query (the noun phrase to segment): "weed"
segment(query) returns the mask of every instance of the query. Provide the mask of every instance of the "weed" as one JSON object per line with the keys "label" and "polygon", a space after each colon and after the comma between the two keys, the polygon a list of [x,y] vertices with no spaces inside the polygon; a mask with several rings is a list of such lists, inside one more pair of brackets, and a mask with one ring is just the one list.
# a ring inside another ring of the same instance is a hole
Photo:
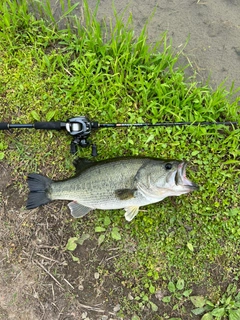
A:
{"label": "weed", "polygon": [[[100,246],[104,241],[108,240],[109,235],[113,240],[121,240],[121,235],[120,231],[118,227],[110,226],[111,224],[111,218],[110,220],[109,216],[105,216],[103,222],[103,226],[96,226],[95,228],[95,232],[97,233],[101,233],[98,239],[98,245]],[[110,230],[107,230],[109,226]]]}
{"label": "weed", "polygon": [[89,239],[90,235],[88,234],[83,233],[81,237],[80,236],[76,237],[71,237],[69,238],[65,248],[65,250],[69,251],[70,254],[74,262],[80,263],[80,259],[78,257],[74,256],[72,252],[77,249],[77,245],[83,245],[84,241],[88,239]]}
{"label": "weed", "polygon": [[240,318],[240,293],[237,288],[236,284],[229,284],[227,288],[225,293],[215,302],[210,301],[202,296],[195,296],[189,297],[196,308],[192,310],[192,313],[196,315],[200,315],[204,314],[200,320],[212,320],[216,319],[220,320],[223,319],[236,320]]}
{"label": "weed", "polygon": [[3,160],[5,155],[4,150],[7,149],[7,145],[5,145],[5,144],[1,142],[0,145],[0,160]]}
{"label": "weed", "polygon": [[168,284],[168,289],[171,295],[163,297],[162,301],[165,303],[170,303],[173,298],[176,302],[177,299],[179,301],[173,306],[173,310],[178,309],[181,303],[182,305],[185,300],[186,302],[186,298],[188,298],[192,292],[192,290],[190,289],[185,290],[185,283],[183,279],[180,279],[175,283],[171,281]]}

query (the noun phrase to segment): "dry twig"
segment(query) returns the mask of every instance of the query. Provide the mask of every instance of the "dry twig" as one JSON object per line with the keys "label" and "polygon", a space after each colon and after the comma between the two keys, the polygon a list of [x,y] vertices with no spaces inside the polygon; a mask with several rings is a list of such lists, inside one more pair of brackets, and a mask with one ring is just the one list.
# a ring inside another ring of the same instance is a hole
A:
{"label": "dry twig", "polygon": [[52,278],[57,284],[62,290],[63,288],[63,287],[59,281],[44,267],[40,262],[36,261],[33,260],[34,263],[38,265]]}

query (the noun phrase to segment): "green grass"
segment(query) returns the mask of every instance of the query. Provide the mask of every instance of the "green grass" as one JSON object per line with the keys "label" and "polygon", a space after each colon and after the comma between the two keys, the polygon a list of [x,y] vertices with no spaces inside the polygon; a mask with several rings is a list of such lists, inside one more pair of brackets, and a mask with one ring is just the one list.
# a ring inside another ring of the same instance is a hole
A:
{"label": "green grass", "polygon": [[[67,28],[59,30],[49,7],[36,2],[44,18],[35,19],[29,11],[26,1],[21,1],[21,5],[9,0],[0,5],[0,119],[7,122],[31,123],[35,121],[65,120],[77,115],[87,115],[91,120],[101,122],[123,122],[210,121],[239,120],[239,98],[233,100],[234,88],[228,93],[222,85],[214,91],[207,85],[197,83],[194,78],[186,80],[184,74],[185,65],[182,69],[175,67],[179,55],[174,55],[166,34],[162,35],[158,43],[153,47],[147,44],[146,29],[136,38],[131,27],[131,16],[126,26],[115,13],[115,23],[99,23],[85,3],[83,24],[71,13],[75,6],[65,8],[61,1],[64,12],[61,19]],[[101,231],[95,233],[104,248],[116,244],[122,254],[115,262],[115,269],[121,277],[123,285],[131,290],[136,302],[136,314],[141,310],[142,304],[148,304],[154,312],[154,306],[150,303],[152,294],[163,288],[168,288],[169,282],[176,283],[183,280],[187,289],[193,286],[206,284],[206,291],[216,290],[213,270],[217,268],[219,275],[225,281],[237,280],[239,276],[240,202],[239,151],[240,129],[221,126],[156,128],[104,129],[93,132],[91,139],[98,145],[98,159],[109,158],[121,155],[141,155],[168,158],[186,159],[190,162],[188,175],[200,185],[200,191],[189,195],[165,200],[161,203],[147,207],[130,223],[125,222],[122,211],[96,211],[87,223],[92,230]],[[43,171],[52,178],[57,179],[73,175],[72,159],[69,150],[71,137],[63,132],[45,132],[26,129],[0,133],[0,159],[10,163],[13,168],[13,176],[18,178],[18,186],[27,192],[24,178],[29,171]],[[90,149],[80,149],[78,155],[90,157]],[[132,314],[127,303],[122,312]],[[77,220],[72,228],[86,222]],[[179,299],[173,295],[173,300]]]}

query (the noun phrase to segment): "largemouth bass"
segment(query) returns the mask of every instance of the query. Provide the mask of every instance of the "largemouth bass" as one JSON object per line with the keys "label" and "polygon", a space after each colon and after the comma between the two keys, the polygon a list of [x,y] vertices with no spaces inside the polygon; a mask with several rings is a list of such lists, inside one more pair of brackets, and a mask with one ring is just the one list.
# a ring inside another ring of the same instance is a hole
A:
{"label": "largemouth bass", "polygon": [[58,181],[54,181],[44,176],[35,173],[29,174],[27,181],[30,189],[26,209],[31,209],[42,205],[54,200],[73,200],[68,205],[73,217],[78,218],[83,216],[95,209],[109,210],[114,209],[125,209],[125,217],[127,221],[131,221],[138,213],[139,207],[158,202],[169,196],[178,196],[198,189],[197,185],[186,178],[186,162],[173,160],[163,160],[151,158],[137,157],[125,157],[96,162],[84,159],[79,159],[76,168],[76,176],[66,180]]}

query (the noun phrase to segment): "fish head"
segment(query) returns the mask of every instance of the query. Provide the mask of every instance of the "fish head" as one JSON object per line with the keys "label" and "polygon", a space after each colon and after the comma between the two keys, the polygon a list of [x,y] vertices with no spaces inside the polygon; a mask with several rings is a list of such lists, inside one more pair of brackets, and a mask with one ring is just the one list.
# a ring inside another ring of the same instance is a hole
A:
{"label": "fish head", "polygon": [[198,185],[191,181],[186,177],[186,172],[187,162],[174,160],[167,161],[161,161],[161,163],[155,163],[151,170],[148,173],[148,189],[147,193],[152,196],[156,198],[162,199],[169,196],[177,196],[199,189]]}
{"label": "fish head", "polygon": [[169,166],[172,165],[172,169],[168,169],[170,172],[166,174],[166,181],[167,185],[171,188],[176,192],[177,192],[181,193],[179,194],[186,193],[199,189],[198,185],[188,179],[186,175],[187,162],[183,161],[182,162],[176,161],[175,160],[172,164],[168,162],[165,166],[166,171],[169,171],[166,169],[171,167]]}

